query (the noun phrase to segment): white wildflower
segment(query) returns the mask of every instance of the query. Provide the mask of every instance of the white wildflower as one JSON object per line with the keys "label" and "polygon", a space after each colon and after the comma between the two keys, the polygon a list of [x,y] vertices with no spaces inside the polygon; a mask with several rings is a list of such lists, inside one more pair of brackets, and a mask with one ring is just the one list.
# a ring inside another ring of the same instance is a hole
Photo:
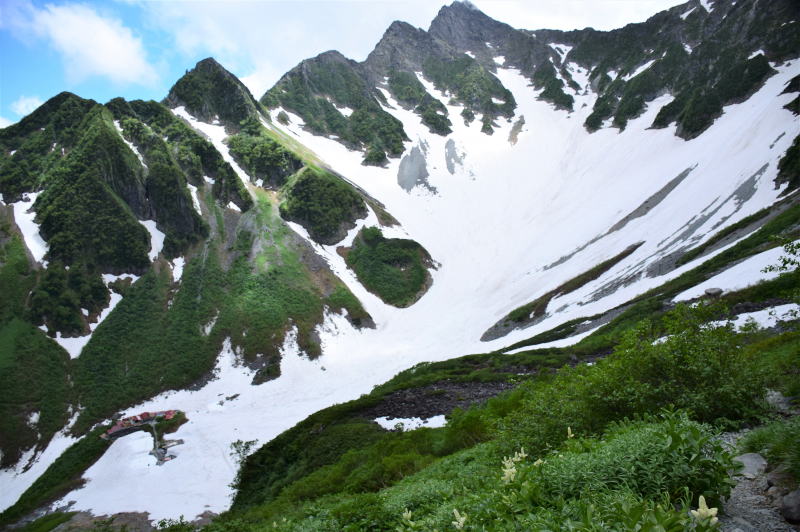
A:
{"label": "white wildflower", "polygon": [[463,516],[459,513],[457,509],[454,509],[453,512],[455,519],[452,523],[455,528],[459,530],[462,530],[467,519],[467,515],[465,513]]}

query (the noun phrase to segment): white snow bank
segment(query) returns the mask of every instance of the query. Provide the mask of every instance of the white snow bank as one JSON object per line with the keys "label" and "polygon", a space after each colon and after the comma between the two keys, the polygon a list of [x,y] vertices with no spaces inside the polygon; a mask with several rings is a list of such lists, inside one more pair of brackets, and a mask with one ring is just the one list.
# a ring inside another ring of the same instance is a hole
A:
{"label": "white snow bank", "polygon": [[631,73],[628,74],[623,77],[624,80],[627,81],[637,76],[652,66],[655,60],[650,60],[645,63],[637,68]]}
{"label": "white snow bank", "polygon": [[[97,328],[110,314],[122,299],[121,295],[109,289],[109,305],[102,310],[98,316],[96,321],[88,323],[90,331],[87,335],[78,337],[64,337],[58,331],[54,340],[63,348],[67,351],[71,359],[78,358],[82,352],[83,348],[87,345]],[[113,275],[111,274],[103,274],[102,278],[107,287],[113,281],[127,278],[134,282],[140,277],[132,274]],[[88,311],[83,310],[84,315],[88,315]]]}
{"label": "white snow bank", "polygon": [[504,65],[506,60],[504,56],[496,56],[498,57],[494,57],[493,59],[495,63],[496,64],[500,66]]}
{"label": "white snow bank", "polygon": [[780,321],[796,319],[800,310],[800,305],[794,304],[787,304],[752,312],[739,314],[732,322],[737,329],[740,329],[750,322],[754,322],[763,328],[769,328],[773,327]]}
{"label": "white snow bank", "polygon": [[779,276],[780,272],[763,272],[764,268],[771,265],[776,265],[784,252],[782,247],[777,247],[752,256],[697,285],[678,294],[673,301],[683,301],[703,296],[707,288],[719,288],[726,292],[738,290],[754,285],[762,281],[773,279]]}
{"label": "white snow bank", "polygon": [[21,232],[25,243],[32,255],[35,261],[47,266],[42,260],[49,248],[47,244],[40,234],[39,225],[34,221],[36,213],[31,209],[39,193],[36,193],[28,193],[22,201],[13,203],[14,217],[15,221]]}
{"label": "white snow bank", "polygon": [[171,263],[172,268],[173,272],[173,278],[176,283],[181,280],[185,264],[185,257],[176,257]]}
{"label": "white snow bank", "polygon": [[578,342],[587,337],[599,329],[602,326],[598,326],[581,333],[577,334],[561,339],[539,344],[519,348],[506,352],[506,354],[514,354],[534,349],[539,349],[555,347],[565,347],[577,344]]}
{"label": "white snow bank", "polygon": [[232,201],[230,201],[227,206],[228,209],[233,210],[239,212],[241,212],[241,209]]}
{"label": "white snow bank", "polygon": [[142,155],[134,144],[126,139],[124,136],[122,128],[118,120],[114,120],[114,125],[119,134],[121,138],[125,143],[137,157],[143,167],[147,168],[147,166]]}
{"label": "white snow bank", "polygon": [[407,418],[395,418],[379,417],[373,420],[386,430],[393,430],[398,428],[402,431],[410,431],[422,427],[437,428],[444,427],[447,422],[445,415],[439,415],[429,418],[421,418],[417,417]]}
{"label": "white snow bank", "polygon": [[198,214],[202,215],[200,203],[198,195],[198,191],[197,187],[191,184],[187,183],[187,186],[191,194],[192,201],[193,207]]}
{"label": "white snow bank", "polygon": [[712,5],[714,2],[714,0],[699,0],[703,8],[709,13],[713,10],[713,6]]}
{"label": "white snow bank", "polygon": [[225,161],[229,163],[246,188],[250,181],[249,177],[230,154],[228,147],[224,141],[228,136],[223,125],[208,124],[200,121],[187,112],[184,106],[180,106],[171,110],[175,115],[187,121],[191,127],[199,131],[208,137],[214,146],[220,153]]}
{"label": "white snow bank", "polygon": [[697,8],[693,7],[691,8],[682,14],[680,16],[681,19],[686,20],[686,18]]}
{"label": "white snow bank", "polygon": [[68,435],[66,428],[54,436],[44,451],[37,454],[33,449],[27,450],[14,468],[0,470],[0,509],[5,509],[14,504],[18,499],[34,482],[68,447],[78,440]]}
{"label": "white snow bank", "polygon": [[549,45],[559,56],[561,64],[562,64],[567,54],[573,49],[573,46],[562,44],[550,43]]}
{"label": "white snow bank", "polygon": [[165,234],[158,229],[156,221],[152,220],[139,221],[139,223],[145,227],[150,234],[151,240],[151,248],[148,254],[150,261],[155,261],[163,248],[165,238]]}
{"label": "white snow bank", "polygon": [[342,107],[335,106],[338,112],[339,111],[343,116],[348,117],[349,117],[353,114],[353,109],[345,106],[340,106]]}
{"label": "white snow bank", "polygon": [[748,58],[748,60],[756,57],[759,55],[765,55],[765,51],[764,53],[763,49],[759,49],[751,54]]}

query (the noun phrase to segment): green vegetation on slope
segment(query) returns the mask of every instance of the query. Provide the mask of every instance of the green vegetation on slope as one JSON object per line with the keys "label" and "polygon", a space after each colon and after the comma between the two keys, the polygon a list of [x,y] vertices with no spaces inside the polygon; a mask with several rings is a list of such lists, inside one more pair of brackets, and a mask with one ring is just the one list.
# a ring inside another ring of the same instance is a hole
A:
{"label": "green vegetation on slope", "polygon": [[[165,390],[183,388],[200,378],[212,369],[224,338],[229,337],[233,346],[240,348],[245,361],[261,368],[255,379],[260,382],[279,375],[279,349],[290,326],[297,327],[297,343],[311,356],[319,354],[319,347],[313,333],[315,326],[322,322],[325,305],[334,310],[346,309],[353,320],[367,321],[368,315],[339,280],[329,279],[330,292],[323,291],[301,259],[290,230],[277,216],[275,208],[262,192],[257,206],[246,214],[246,225],[258,229],[258,234],[241,229],[231,252],[232,262],[227,272],[220,264],[218,244],[209,243],[209,252],[194,258],[186,264],[179,288],[174,291],[169,272],[151,270],[126,290],[125,296],[111,315],[97,329],[76,363],[75,380],[84,410],[76,425],[77,432],[121,409]],[[207,337],[201,329],[217,315],[216,324]]]}
{"label": "green vegetation on slope", "polygon": [[[318,134],[336,135],[344,144],[367,151],[366,164],[379,165],[385,163],[386,155],[397,156],[404,152],[403,142],[408,140],[400,121],[382,109],[378,102],[381,95],[368,87],[356,71],[354,64],[336,52],[327,52],[304,62],[287,74],[261,98],[261,102],[269,108],[282,107],[299,115],[310,130]],[[353,113],[345,117],[336,106],[350,108]]]}
{"label": "green vegetation on slope", "polygon": [[254,117],[242,122],[241,131],[227,139],[230,152],[240,165],[255,179],[262,179],[268,186],[279,187],[286,183],[287,178],[301,168],[303,163],[297,156],[266,134],[264,127]]}
{"label": "green vegetation on slope", "polygon": [[338,178],[323,170],[306,167],[289,182],[283,192],[284,199],[280,206],[280,213],[283,218],[298,223],[308,230],[311,237],[317,242],[330,245],[340,241],[355,224],[355,220],[366,216],[367,212],[364,200],[352,187]]}
{"label": "green vegetation on slope", "polygon": [[388,82],[390,91],[400,102],[414,106],[414,112],[420,115],[423,123],[434,133],[446,136],[450,133],[452,124],[447,116],[448,112],[442,102],[432,97],[413,73],[394,70],[390,72]]}
{"label": "green vegetation on slope", "polygon": [[[423,73],[426,79],[430,80],[439,90],[451,92],[456,100],[464,105],[468,114],[463,118],[470,123],[474,117],[474,112],[482,113],[483,131],[488,133],[492,132],[493,120],[499,116],[512,117],[516,104],[513,96],[496,77],[484,68],[474,58],[464,55],[454,60],[445,60],[434,57],[427,58],[423,63]],[[495,99],[503,103],[495,103]]]}
{"label": "green vegetation on slope", "polygon": [[210,122],[215,118],[235,127],[243,120],[258,113],[259,105],[244,85],[234,76],[212,58],[206,58],[196,64],[194,68],[179,79],[171,89],[165,101],[172,107],[183,105],[194,116],[203,121]]}
{"label": "green vegetation on slope", "polygon": [[786,194],[800,187],[800,135],[798,135],[779,163],[779,170],[776,183],[787,183]]}
{"label": "green vegetation on slope", "polygon": [[165,139],[167,151],[185,174],[186,181],[201,187],[205,176],[214,179],[213,192],[215,198],[223,205],[233,202],[244,212],[252,206],[252,200],[235,172],[208,140],[196,132],[161,104],[153,101],[134,100],[129,103],[120,98],[115,98],[106,105],[120,122],[125,136],[143,150],[153,144],[163,152],[163,146],[155,140]]}
{"label": "green vegetation on slope", "polygon": [[430,256],[416,241],[404,239],[385,239],[378,227],[365,227],[359,234],[345,256],[347,265],[355,272],[359,280],[368,290],[377,295],[385,302],[398,307],[405,307],[414,303],[426,289],[429,276],[427,269],[431,262]]}
{"label": "green vegetation on slope", "polygon": [[[38,444],[45,445],[50,439],[67,421],[67,408],[73,398],[68,379],[68,369],[69,357],[61,348],[34,326],[19,319],[14,318],[0,326],[0,446],[3,450],[1,467],[11,467],[17,462],[23,450]],[[32,413],[36,416],[30,421]]]}
{"label": "green vegetation on slope", "polygon": [[800,439],[800,417],[796,417],[786,420],[776,421],[752,431],[745,435],[740,445],[745,452],[763,453],[771,465],[776,466],[792,475],[796,486],[800,479],[800,447],[798,443]]}

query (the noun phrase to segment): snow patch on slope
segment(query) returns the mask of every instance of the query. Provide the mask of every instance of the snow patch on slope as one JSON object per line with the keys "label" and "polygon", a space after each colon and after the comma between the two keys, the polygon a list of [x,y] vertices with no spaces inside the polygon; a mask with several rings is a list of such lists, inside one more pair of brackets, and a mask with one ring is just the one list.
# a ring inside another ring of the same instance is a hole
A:
{"label": "snow patch on slope", "polygon": [[165,234],[157,228],[157,222],[153,220],[138,221],[138,222],[145,227],[150,235],[151,246],[148,255],[151,262],[155,260],[162,251],[165,238]]}
{"label": "snow patch on slope", "polygon": [[186,110],[184,106],[179,106],[171,110],[175,115],[187,121],[191,127],[203,133],[212,143],[222,156],[225,161],[229,163],[246,188],[250,181],[250,179],[246,172],[239,166],[231,155],[227,145],[223,142],[228,137],[224,126],[204,123],[196,119]]}
{"label": "snow patch on slope", "polygon": [[[125,279],[131,279],[132,283],[138,280],[138,276],[131,274],[114,275],[110,274],[103,274],[102,277],[104,282],[109,289],[109,304],[100,313],[95,321],[88,324],[90,331],[87,335],[76,337],[65,337],[58,331],[53,339],[63,348],[67,351],[71,359],[78,358],[87,344],[91,339],[96,329],[110,314],[122,299],[122,296],[111,289],[109,285],[116,280]],[[88,312],[84,310],[84,315],[88,315]]]}
{"label": "snow patch on slope", "polygon": [[41,237],[39,225],[34,221],[36,214],[32,208],[39,194],[37,191],[36,193],[29,193],[23,196],[23,200],[13,203],[14,217],[16,223],[22,234],[24,242],[36,262],[42,263],[45,268],[48,264],[42,260],[49,249],[47,242]]}
{"label": "snow patch on slope", "polygon": [[766,280],[770,280],[778,277],[781,272],[766,272],[762,271],[768,266],[778,264],[780,256],[784,255],[783,247],[777,247],[752,256],[697,285],[675,296],[674,301],[683,301],[703,296],[707,288],[719,288],[725,291],[732,291],[739,290]]}
{"label": "snow patch on slope", "polygon": [[623,80],[628,81],[637,76],[643,72],[648,69],[654,64],[655,60],[650,60],[636,68],[633,72],[623,76]]}
{"label": "snow patch on slope", "polygon": [[130,149],[137,157],[140,162],[145,169],[147,166],[142,155],[134,144],[126,139],[124,136],[122,128],[118,120],[114,120],[114,125],[121,138]]}
{"label": "snow patch on slope", "polygon": [[[3,488],[0,492],[0,509],[4,509],[14,504],[18,499],[51,464],[70,446],[78,440],[68,434],[68,427],[54,436],[44,450],[38,454],[34,449],[28,449],[15,467],[0,470],[0,484]],[[72,426],[70,421],[66,427]]]}
{"label": "snow patch on slope", "polygon": [[418,417],[406,418],[389,418],[385,416],[377,418],[373,420],[386,430],[394,430],[398,428],[402,431],[407,431],[414,430],[421,427],[436,428],[444,427],[447,423],[445,415],[438,415],[430,418],[423,419]]}
{"label": "snow patch on slope", "polygon": [[198,195],[198,190],[196,186],[187,183],[187,186],[190,191],[193,207],[198,214],[202,215],[200,203]]}

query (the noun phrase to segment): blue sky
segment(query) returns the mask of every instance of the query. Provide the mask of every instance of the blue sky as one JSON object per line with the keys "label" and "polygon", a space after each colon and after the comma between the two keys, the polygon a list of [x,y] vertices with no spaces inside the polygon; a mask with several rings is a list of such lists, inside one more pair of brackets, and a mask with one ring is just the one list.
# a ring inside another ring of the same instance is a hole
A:
{"label": "blue sky", "polygon": [[[201,0],[118,0],[114,1],[28,0],[2,0],[0,7],[0,128],[13,123],[59,92],[66,90],[104,103],[117,95],[129,99],[163,99],[172,84],[199,60],[212,55],[247,84],[257,98],[286,71],[305,58],[336,48],[352,59],[363,60],[392,21],[398,19],[426,29],[445,0],[239,0],[223,1]],[[486,14],[517,27],[570,29],[590,26],[600,29],[610,29],[645,18],[684,0],[472,0]]]}

